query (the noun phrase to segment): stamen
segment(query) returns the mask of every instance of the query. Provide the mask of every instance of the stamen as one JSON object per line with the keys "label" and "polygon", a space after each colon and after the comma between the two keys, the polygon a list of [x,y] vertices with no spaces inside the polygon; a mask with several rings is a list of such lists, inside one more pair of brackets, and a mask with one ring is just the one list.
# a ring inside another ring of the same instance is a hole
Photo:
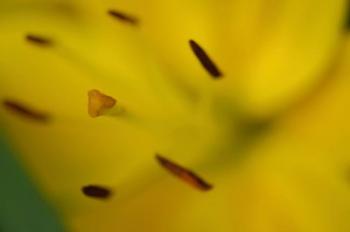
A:
{"label": "stamen", "polygon": [[178,177],[187,183],[202,191],[208,191],[210,190],[214,187],[198,176],[198,175],[187,169],[182,167],[179,165],[173,162],[158,154],[156,156],[157,161],[159,162],[161,166],[168,170],[169,172]]}
{"label": "stamen", "polygon": [[27,34],[29,35],[25,35],[27,36],[25,37],[28,42],[41,46],[48,46],[52,45],[52,41],[49,39],[42,36],[35,35],[31,34]]}
{"label": "stamen", "polygon": [[48,122],[50,119],[49,115],[45,113],[32,109],[27,106],[26,106],[21,103],[15,101],[9,100],[4,100],[3,102],[3,106],[8,110],[21,116],[26,118],[40,122]]}
{"label": "stamen", "polygon": [[90,90],[88,93],[88,112],[91,117],[97,117],[102,115],[105,111],[114,107],[116,103],[116,100],[112,97],[106,95],[97,90],[93,89],[95,90]]}
{"label": "stamen", "polygon": [[108,14],[113,17],[121,21],[131,24],[135,25],[139,24],[139,20],[135,17],[130,15],[128,15],[119,11],[112,9],[110,10],[108,10]]}
{"label": "stamen", "polygon": [[87,196],[89,197],[102,199],[106,199],[110,197],[111,195],[111,191],[105,187],[100,186],[96,185],[87,185],[82,187],[82,193]]}
{"label": "stamen", "polygon": [[213,78],[217,78],[222,77],[222,73],[215,64],[212,60],[200,45],[195,42],[194,40],[190,40],[189,42],[192,50],[202,65]]}

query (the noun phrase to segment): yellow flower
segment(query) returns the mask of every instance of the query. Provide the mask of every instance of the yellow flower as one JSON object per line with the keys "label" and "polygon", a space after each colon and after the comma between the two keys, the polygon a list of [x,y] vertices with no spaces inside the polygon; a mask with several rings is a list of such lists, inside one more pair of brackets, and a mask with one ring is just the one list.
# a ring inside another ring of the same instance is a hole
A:
{"label": "yellow flower", "polygon": [[0,3],[2,36],[0,47],[2,54],[0,59],[2,108],[1,118],[14,145],[39,187],[60,213],[69,231],[168,231],[311,232],[350,232],[350,190],[347,175],[350,148],[347,141],[350,136],[349,77],[350,44],[344,29],[346,0],[222,0],[112,1],[4,0]]}

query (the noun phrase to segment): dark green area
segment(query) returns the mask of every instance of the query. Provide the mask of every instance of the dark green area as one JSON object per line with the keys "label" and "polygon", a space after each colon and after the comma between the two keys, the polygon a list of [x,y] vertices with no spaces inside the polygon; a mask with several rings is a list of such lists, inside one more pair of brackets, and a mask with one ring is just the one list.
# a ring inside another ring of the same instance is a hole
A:
{"label": "dark green area", "polygon": [[14,158],[9,148],[5,142],[3,137],[0,136],[0,232],[60,232],[64,231],[56,216],[52,211],[50,207],[45,203],[28,178],[18,162]]}
{"label": "dark green area", "polygon": [[346,9],[345,27],[348,32],[350,29],[350,0],[347,0]]}

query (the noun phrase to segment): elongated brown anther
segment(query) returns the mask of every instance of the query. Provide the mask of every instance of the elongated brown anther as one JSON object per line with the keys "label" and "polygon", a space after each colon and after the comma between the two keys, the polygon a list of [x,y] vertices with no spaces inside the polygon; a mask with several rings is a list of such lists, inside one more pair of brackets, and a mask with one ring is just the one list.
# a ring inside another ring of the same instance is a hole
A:
{"label": "elongated brown anther", "polygon": [[200,45],[193,40],[189,40],[190,46],[193,52],[201,64],[206,70],[213,78],[218,78],[222,77],[223,74],[222,73],[217,66],[205,51]]}
{"label": "elongated brown anther", "polygon": [[3,104],[4,108],[22,117],[26,118],[40,122],[48,122],[50,118],[51,117],[47,114],[42,112],[40,112],[27,106],[22,103],[17,102],[12,100],[7,100],[9,99],[5,100],[4,99]]}
{"label": "elongated brown anther", "polygon": [[199,190],[204,191],[208,191],[210,190],[214,187],[196,174],[193,172],[173,162],[158,154],[156,156],[157,161],[161,164],[160,165],[163,167],[168,171],[182,180],[191,185]]}
{"label": "elongated brown anther", "polygon": [[124,22],[135,25],[139,24],[139,20],[135,17],[124,13],[113,9],[109,10],[108,9],[108,14],[113,17],[123,22]]}
{"label": "elongated brown anther", "polygon": [[87,196],[92,198],[103,199],[108,199],[111,195],[111,191],[105,187],[97,185],[87,185],[82,187],[82,193]]}
{"label": "elongated brown anther", "polygon": [[27,34],[26,37],[25,37],[28,42],[41,46],[47,46],[52,45],[52,41],[48,38],[42,36],[31,34]]}

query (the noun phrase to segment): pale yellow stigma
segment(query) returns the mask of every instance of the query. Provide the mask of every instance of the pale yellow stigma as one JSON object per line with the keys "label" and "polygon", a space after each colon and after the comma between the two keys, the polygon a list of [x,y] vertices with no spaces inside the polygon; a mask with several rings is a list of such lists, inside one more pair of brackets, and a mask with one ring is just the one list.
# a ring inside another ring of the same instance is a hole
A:
{"label": "pale yellow stigma", "polygon": [[97,90],[93,89],[88,92],[88,112],[90,116],[94,118],[95,117],[102,116],[105,111],[114,107],[116,103],[116,101],[113,97],[109,96],[106,95]]}

